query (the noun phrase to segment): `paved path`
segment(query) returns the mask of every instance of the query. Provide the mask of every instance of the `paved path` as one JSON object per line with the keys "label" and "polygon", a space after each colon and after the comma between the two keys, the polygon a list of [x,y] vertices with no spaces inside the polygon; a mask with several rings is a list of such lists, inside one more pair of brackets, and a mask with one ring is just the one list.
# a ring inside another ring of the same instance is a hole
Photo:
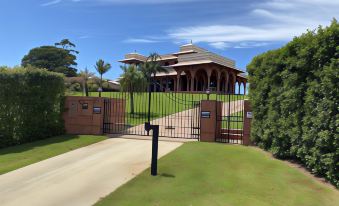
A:
{"label": "paved path", "polygon": [[[188,138],[198,138],[198,136],[193,134],[199,134],[200,122],[200,108],[193,108],[163,117],[156,119],[152,120],[150,124],[159,125],[159,135],[167,137]],[[244,102],[243,100],[236,100],[238,101],[233,101],[229,103],[222,103],[222,116],[226,116],[243,110]],[[144,123],[130,128],[126,130],[126,133],[135,134],[139,134],[144,133]],[[196,128],[198,129],[191,129]]]}
{"label": "paved path", "polygon": [[[138,140],[119,138],[113,138],[92,145],[69,152],[25,167],[6,174],[0,175],[0,206],[7,206],[83,206],[92,205],[100,199],[131,179],[150,166],[151,150],[151,141],[147,140]],[[173,142],[159,141],[159,157],[171,152],[183,143]]]}

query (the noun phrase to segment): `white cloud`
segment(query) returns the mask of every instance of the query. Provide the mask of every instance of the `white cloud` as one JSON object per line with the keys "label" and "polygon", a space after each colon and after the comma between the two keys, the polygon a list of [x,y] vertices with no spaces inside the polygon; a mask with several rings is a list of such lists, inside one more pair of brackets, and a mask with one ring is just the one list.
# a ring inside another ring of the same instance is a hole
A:
{"label": "white cloud", "polygon": [[79,36],[79,39],[87,39],[91,37],[88,35],[82,35],[84,36]]}
{"label": "white cloud", "polygon": [[218,49],[222,49],[222,50],[227,48],[230,47],[230,44],[229,44],[225,42],[213,42],[209,44],[209,45]]}
{"label": "white cloud", "polygon": [[193,26],[177,28],[167,31],[168,37],[175,42],[186,42],[192,40],[195,42],[203,42],[207,43],[213,47],[220,49],[224,49],[229,47],[240,48],[244,48],[264,46],[270,43],[275,42],[288,41],[304,32],[308,29],[314,29],[321,25],[328,25],[334,17],[338,18],[339,10],[339,0],[267,0],[266,2],[253,4],[249,13],[243,15],[252,20],[250,24],[217,24],[206,26],[197,25]]}
{"label": "white cloud", "polygon": [[127,39],[123,42],[128,43],[156,43],[160,41],[151,39],[133,38],[130,38],[128,39]]}
{"label": "white cloud", "polygon": [[199,1],[204,1],[202,0],[71,0],[74,1],[81,1],[94,2],[108,4],[166,4],[183,3]]}
{"label": "white cloud", "polygon": [[55,0],[51,1],[41,4],[41,6],[46,7],[44,6],[49,6],[57,4],[61,2],[61,0]]}

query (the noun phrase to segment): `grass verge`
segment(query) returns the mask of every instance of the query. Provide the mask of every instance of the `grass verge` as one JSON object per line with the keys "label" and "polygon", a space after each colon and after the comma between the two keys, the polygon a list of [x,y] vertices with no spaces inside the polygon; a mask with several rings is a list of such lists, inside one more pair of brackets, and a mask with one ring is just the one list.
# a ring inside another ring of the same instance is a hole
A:
{"label": "grass verge", "polygon": [[253,206],[335,206],[339,204],[339,192],[335,189],[324,184],[279,160],[274,159],[265,153],[255,148],[241,146],[210,143],[199,143],[187,143],[168,155],[160,159],[159,164],[159,175],[155,177],[150,176],[150,169],[147,170],[115,191],[97,203],[96,206],[116,205],[133,206],[141,205],[156,206],[188,205],[211,206],[217,205],[228,206],[230,205]]}
{"label": "grass verge", "polygon": [[82,147],[101,141],[108,138],[103,136],[79,135],[65,135],[63,136],[59,136],[46,139],[29,143],[11,147],[0,149],[0,175],[22,167],[35,163],[66,152]]}

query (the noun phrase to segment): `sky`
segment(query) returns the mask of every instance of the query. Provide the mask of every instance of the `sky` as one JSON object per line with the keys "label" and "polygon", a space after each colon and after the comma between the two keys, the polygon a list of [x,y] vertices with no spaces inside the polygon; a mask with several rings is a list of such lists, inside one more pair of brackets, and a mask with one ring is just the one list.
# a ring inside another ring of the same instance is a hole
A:
{"label": "sky", "polygon": [[154,52],[161,54],[173,53],[179,51],[179,46],[191,42],[199,46],[236,61],[236,66],[245,71],[246,67],[254,56],[269,50],[279,48],[308,29],[315,30],[319,25],[328,26],[333,18],[339,19],[339,0],[180,0],[0,0],[0,65],[12,66],[20,65],[22,57],[32,48],[47,45],[52,45],[62,39],[67,38],[76,45],[76,49],[81,52],[77,55],[78,70],[82,70],[86,67],[95,72],[94,66],[97,59],[103,59],[112,65],[112,69],[104,77],[111,79],[118,78],[121,72],[119,60],[124,58],[124,54],[136,51],[144,55]]}

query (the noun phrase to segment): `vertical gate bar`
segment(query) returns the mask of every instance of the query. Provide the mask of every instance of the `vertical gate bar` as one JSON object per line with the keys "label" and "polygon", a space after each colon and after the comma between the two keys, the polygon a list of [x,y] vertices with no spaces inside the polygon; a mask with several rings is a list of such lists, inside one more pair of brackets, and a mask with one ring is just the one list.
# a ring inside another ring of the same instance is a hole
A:
{"label": "vertical gate bar", "polygon": [[[148,95],[148,115],[147,120],[149,124],[150,122],[150,117],[151,103],[151,92],[152,82],[151,84],[152,80],[150,79],[149,78],[149,82]],[[147,131],[147,136],[149,136],[149,131]]]}
{"label": "vertical gate bar", "polygon": [[229,93],[228,96],[228,109],[227,124],[227,139],[229,143],[229,134],[230,130],[229,132],[230,126],[230,106],[231,100],[230,102],[231,95],[230,94],[232,93]]}
{"label": "vertical gate bar", "polygon": [[[180,95],[180,102],[181,100],[180,104],[178,104],[179,107],[178,112],[180,120],[180,126],[183,126],[183,117],[184,119],[183,114],[184,113],[180,112],[182,109],[181,107],[183,106],[182,100],[184,95],[183,96],[184,92],[181,92]],[[182,135],[182,131],[179,130],[178,132],[178,136],[181,137]]]}

